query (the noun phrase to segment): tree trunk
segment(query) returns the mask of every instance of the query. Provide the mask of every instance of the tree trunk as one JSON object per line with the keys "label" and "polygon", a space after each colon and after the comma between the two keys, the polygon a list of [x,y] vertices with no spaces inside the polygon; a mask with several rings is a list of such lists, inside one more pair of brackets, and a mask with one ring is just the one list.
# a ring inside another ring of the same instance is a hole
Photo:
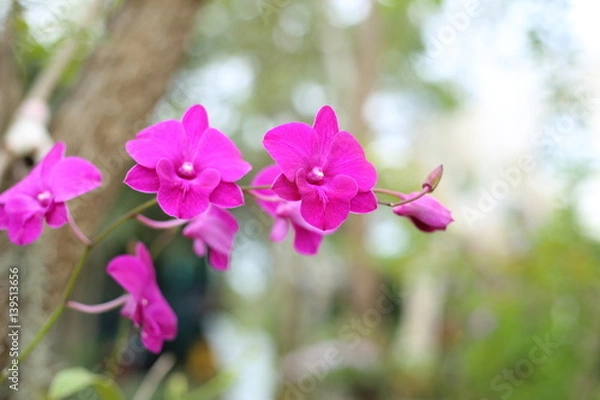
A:
{"label": "tree trunk", "polygon": [[[73,202],[70,206],[73,216],[85,233],[94,233],[121,186],[125,171],[132,163],[124,152],[124,143],[146,124],[148,117],[158,101],[167,91],[171,79],[183,60],[187,44],[196,19],[196,13],[203,1],[199,0],[128,0],[110,22],[106,36],[93,52],[82,69],[79,78],[57,111],[50,130],[56,140],[67,142],[67,155],[76,155],[88,159],[103,171],[104,181],[101,188]],[[36,283],[21,282],[28,289],[21,294],[26,299],[37,290],[43,300],[42,310],[26,309],[27,326],[23,327],[22,346],[26,344],[56,306],[71,271],[83,248],[68,228],[44,232],[44,240],[36,255],[22,261],[22,268],[35,269]],[[47,383],[53,373],[50,369],[49,347],[53,340],[50,335],[23,365],[20,398],[34,398],[34,392]],[[29,318],[40,314],[43,318]]]}

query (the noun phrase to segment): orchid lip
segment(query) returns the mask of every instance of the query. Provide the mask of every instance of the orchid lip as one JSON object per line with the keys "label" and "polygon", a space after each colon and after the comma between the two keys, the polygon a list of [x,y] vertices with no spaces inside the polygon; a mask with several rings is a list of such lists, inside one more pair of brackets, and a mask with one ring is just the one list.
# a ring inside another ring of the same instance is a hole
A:
{"label": "orchid lip", "polygon": [[311,171],[308,173],[306,178],[309,183],[314,184],[319,184],[323,182],[324,177],[324,173],[322,168],[320,167],[313,167]]}

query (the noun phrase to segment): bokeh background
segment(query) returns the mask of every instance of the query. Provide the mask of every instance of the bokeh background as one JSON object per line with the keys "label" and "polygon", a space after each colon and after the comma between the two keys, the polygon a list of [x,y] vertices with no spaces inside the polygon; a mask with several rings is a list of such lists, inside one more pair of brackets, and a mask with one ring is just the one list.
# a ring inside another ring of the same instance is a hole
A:
{"label": "bokeh background", "polygon": [[[323,103],[335,107],[342,127],[357,136],[380,173],[378,186],[405,192],[417,190],[430,170],[443,163],[446,173],[434,196],[451,209],[455,220],[446,232],[422,233],[384,207],[367,216],[352,216],[340,231],[327,239],[317,257],[296,255],[289,240],[275,245],[268,240],[271,223],[249,197],[246,207],[233,211],[241,224],[230,271],[217,273],[193,253],[190,242],[175,231],[154,232],[131,221],[94,251],[74,297],[88,303],[110,300],[122,292],[103,272],[108,259],[129,250],[137,239],[149,244],[156,258],[160,286],[180,318],[180,333],[159,358],[141,349],[136,333],[113,312],[97,317],[69,312],[23,368],[21,390],[13,398],[39,398],[59,370],[77,365],[113,378],[129,398],[148,398],[139,388],[153,365],[167,370],[151,398],[251,400],[288,399],[458,399],[463,400],[600,399],[600,169],[600,51],[599,4],[583,0],[284,0],[162,1],[7,0],[0,3],[0,128],[6,129],[20,101],[36,88],[35,81],[69,44],[76,48],[44,96],[52,111],[50,133],[69,144],[69,153],[93,159],[108,179],[97,200],[81,200],[74,208],[75,216],[90,233],[147,198],[119,184],[131,164],[122,147],[142,127],[160,120],[179,117],[193,103],[206,105],[213,125],[233,139],[257,171],[271,162],[260,144],[266,130],[290,120],[310,123]],[[71,266],[62,257],[79,249],[70,235],[47,231],[43,242],[22,250],[2,244],[2,280],[9,265],[19,265],[25,344],[55,304]],[[12,158],[2,179],[4,188],[24,174],[32,159]],[[164,219],[157,208],[147,214]]]}

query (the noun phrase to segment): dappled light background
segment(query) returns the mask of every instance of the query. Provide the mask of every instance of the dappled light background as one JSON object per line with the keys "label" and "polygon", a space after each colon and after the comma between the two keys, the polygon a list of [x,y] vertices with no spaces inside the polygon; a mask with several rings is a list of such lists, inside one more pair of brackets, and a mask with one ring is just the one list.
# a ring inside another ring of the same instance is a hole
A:
{"label": "dappled light background", "polygon": [[[199,11],[185,61],[146,123],[179,117],[194,102],[207,107],[212,125],[232,138],[255,167],[244,182],[270,161],[260,142],[267,129],[291,120],[310,123],[323,103],[335,107],[342,128],[356,135],[379,172],[378,186],[405,192],[417,191],[429,171],[443,163],[445,174],[434,196],[452,210],[454,221],[446,231],[426,235],[384,206],[368,216],[353,215],[339,232],[327,238],[319,254],[310,258],[294,253],[290,239],[276,245],[269,241],[271,222],[248,196],[245,207],[233,211],[241,226],[229,272],[216,272],[192,252],[191,241],[168,232],[154,232],[132,223],[109,239],[86,272],[76,294],[82,302],[97,302],[115,297],[120,291],[103,273],[105,260],[130,248],[135,237],[146,241],[157,256],[159,283],[180,319],[180,336],[164,348],[177,356],[177,364],[153,398],[168,398],[186,385],[193,389],[211,383],[215,397],[230,400],[283,399],[600,399],[598,367],[600,348],[600,212],[600,82],[599,5],[591,1],[493,0],[378,0],[208,0]],[[32,76],[67,35],[85,0],[51,1],[21,0],[23,22],[17,41],[16,58],[25,77]],[[67,341],[60,341],[55,366],[84,365],[101,373],[118,329],[118,312],[99,317],[69,315],[60,327]],[[155,358],[138,349],[114,378],[131,394]],[[108,218],[113,218],[147,198],[124,187]],[[60,90],[67,91],[84,59],[69,69]],[[99,28],[88,40],[102,42],[103,31]],[[149,215],[163,219],[157,209]],[[52,100],[60,104],[62,93]]]}

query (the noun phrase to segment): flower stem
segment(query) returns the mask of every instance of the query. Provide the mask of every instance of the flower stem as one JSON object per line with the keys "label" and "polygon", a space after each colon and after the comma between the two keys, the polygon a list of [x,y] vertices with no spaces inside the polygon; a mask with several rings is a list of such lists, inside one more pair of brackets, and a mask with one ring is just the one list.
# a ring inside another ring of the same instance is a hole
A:
{"label": "flower stem", "polygon": [[255,190],[262,190],[271,189],[272,185],[260,185],[258,186],[241,186],[241,189],[246,192],[252,191]]}
{"label": "flower stem", "polygon": [[[59,305],[52,313],[50,317],[33,339],[19,356],[17,361],[20,363],[24,361],[54,325],[65,310],[66,306],[66,302],[73,290],[78,277],[83,267],[91,249],[91,246],[86,246],[71,274],[68,282],[63,292]],[[0,383],[6,379],[8,375],[4,371],[1,378],[0,376]]]}
{"label": "flower stem", "polygon": [[151,399],[158,388],[160,383],[171,370],[174,367],[176,360],[175,356],[171,353],[163,353],[152,366],[144,378],[133,398],[133,400],[142,400]]}
{"label": "flower stem", "polygon": [[106,312],[114,309],[124,304],[131,297],[130,294],[125,294],[110,301],[104,303],[93,305],[89,305],[73,301],[68,301],[66,304],[67,307],[84,313],[93,314],[97,314]]}
{"label": "flower stem", "polygon": [[125,318],[120,318],[119,321],[112,351],[104,366],[106,375],[110,378],[113,379],[121,373],[121,368],[122,354],[128,349],[129,333],[131,325],[129,320]]}
{"label": "flower stem", "polygon": [[138,221],[147,226],[154,229],[168,229],[179,226],[184,225],[190,221],[184,220],[175,219],[163,221],[157,221],[140,214],[135,217]]}
{"label": "flower stem", "polygon": [[[27,359],[31,353],[55,324],[63,313],[67,307],[67,302],[73,291],[74,287],[92,248],[108,236],[113,231],[125,222],[156,203],[156,199],[153,198],[128,212],[114,222],[101,232],[85,246],[84,250],[70,275],[69,279],[61,296],[60,303],[52,313],[47,321],[37,333],[31,342],[26,347],[16,360],[20,363]],[[4,382],[8,376],[8,371],[6,368],[1,374],[0,379],[0,383]]]}
{"label": "flower stem", "polygon": [[373,188],[373,192],[378,193],[384,194],[396,197],[402,199],[406,197],[404,196],[407,196],[402,193],[383,188]]}
{"label": "flower stem", "polygon": [[68,216],[68,221],[72,231],[77,237],[84,245],[89,246],[91,243],[90,239],[87,237],[75,222],[72,216],[69,211]]}
{"label": "flower stem", "polygon": [[279,196],[275,195],[269,195],[271,196],[264,195],[254,191],[250,191],[249,194],[256,198],[256,199],[268,202],[273,202],[282,201],[282,200]]}
{"label": "flower stem", "polygon": [[378,201],[378,204],[384,205],[390,207],[395,207],[413,202],[419,199],[427,194],[433,192],[432,187],[428,184],[424,184],[422,190],[413,197],[409,197],[406,195],[399,192],[395,192],[387,189],[377,188],[373,188],[373,192],[385,194],[397,197],[402,200],[399,202],[386,202]]}
{"label": "flower stem", "polygon": [[144,203],[125,214],[118,219],[106,228],[95,237],[91,241],[90,247],[93,247],[104,239],[121,225],[128,220],[135,217],[136,215],[150,207],[156,203],[156,197]]}

